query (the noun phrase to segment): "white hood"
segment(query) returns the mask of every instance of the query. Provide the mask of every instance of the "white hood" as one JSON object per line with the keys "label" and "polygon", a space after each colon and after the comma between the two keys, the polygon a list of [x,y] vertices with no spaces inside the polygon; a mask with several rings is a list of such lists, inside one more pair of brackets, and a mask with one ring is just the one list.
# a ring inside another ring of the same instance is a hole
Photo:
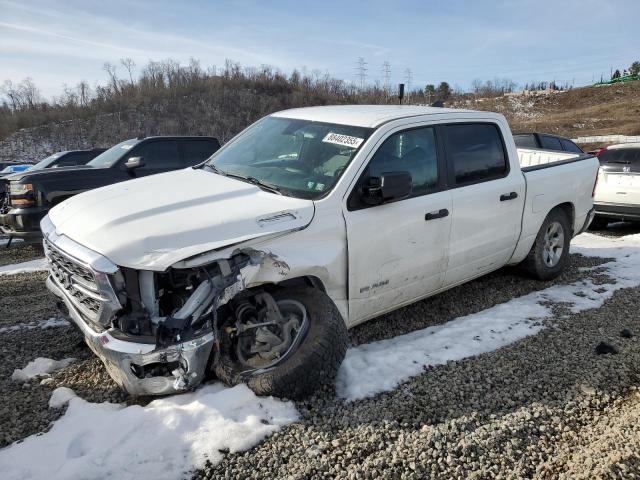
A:
{"label": "white hood", "polygon": [[49,216],[57,232],[105,256],[117,265],[138,269],[162,271],[178,261],[201,253],[258,237],[305,227],[310,223],[314,213],[314,203],[310,200],[298,199],[263,191],[256,186],[200,169],[190,168],[119,183],[77,195],[50,210]]}

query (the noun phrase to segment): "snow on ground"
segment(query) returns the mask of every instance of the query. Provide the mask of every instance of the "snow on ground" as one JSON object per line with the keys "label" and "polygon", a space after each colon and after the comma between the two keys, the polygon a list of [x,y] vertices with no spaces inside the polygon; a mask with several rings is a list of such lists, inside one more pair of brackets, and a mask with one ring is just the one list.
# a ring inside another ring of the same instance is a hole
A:
{"label": "snow on ground", "polygon": [[600,267],[609,275],[616,279],[616,283],[599,285],[587,280],[567,285],[558,285],[514,299],[486,310],[450,321],[445,324],[431,327],[389,339],[362,345],[349,349],[339,373],[336,386],[338,395],[350,401],[371,396],[394,388],[411,377],[422,373],[425,366],[437,365],[494,350],[536,333],[543,328],[541,321],[552,316],[551,308],[541,304],[547,302],[567,302],[574,313],[587,309],[600,307],[617,289],[640,286],[640,234],[616,238],[607,238],[586,233],[572,240],[572,252],[595,257],[616,258]]}
{"label": "snow on ground", "polygon": [[53,391],[49,401],[49,408],[60,408],[65,405],[69,402],[71,398],[75,398],[76,396],[75,392],[71,389],[67,387],[58,387]]}
{"label": "snow on ground", "polygon": [[61,368],[65,368],[76,360],[75,358],[68,358],[59,361],[41,357],[39,357],[34,360],[29,362],[23,369],[15,369],[12,375],[12,380],[17,381],[25,382],[37,376],[47,376],[52,372]]}
{"label": "snow on ground", "polygon": [[[3,479],[82,479],[115,478],[122,479],[153,478],[158,480],[178,478],[187,475],[190,470],[203,467],[208,460],[215,464],[221,460],[223,452],[246,451],[275,431],[295,421],[299,416],[293,404],[272,398],[258,398],[244,384],[229,389],[219,384],[205,385],[194,392],[155,400],[144,407],[90,403],[76,396],[72,390],[64,387],[55,390],[50,400],[50,408],[59,408],[68,403],[67,412],[45,433],[31,436],[0,451],[0,469]],[[590,256],[607,257],[616,259],[599,267],[618,281],[614,284],[594,285],[590,280],[555,286],[517,298],[483,311],[405,335],[349,349],[337,381],[338,395],[349,400],[366,397],[395,387],[412,376],[420,374],[425,365],[435,365],[494,350],[543,329],[543,321],[553,315],[546,302],[566,302],[574,312],[598,307],[618,289],[640,285],[640,234],[613,239],[584,234],[573,241],[572,251]]]}
{"label": "snow on ground", "polygon": [[57,318],[53,317],[48,319],[35,322],[25,323],[21,323],[7,327],[0,327],[0,333],[17,331],[24,330],[30,330],[38,328],[46,330],[47,329],[53,328],[70,326],[70,323],[66,320],[62,318]]}
{"label": "snow on ground", "polygon": [[0,469],[3,480],[48,479],[83,480],[112,478],[122,480],[147,478],[157,480],[182,478],[189,470],[204,467],[207,459],[215,464],[221,460],[225,451],[235,452],[249,449],[274,432],[296,420],[298,414],[293,404],[272,398],[259,398],[243,384],[229,389],[219,384],[205,386],[191,393],[158,399],[145,406],[125,406],[108,403],[95,404],[76,397],[70,389],[63,391],[55,390],[50,402],[56,409],[68,401],[69,406],[64,416],[55,422],[50,430],[44,434],[31,436],[0,451]]}
{"label": "snow on ground", "polygon": [[9,275],[21,273],[26,273],[39,271],[43,271],[47,269],[47,263],[45,258],[40,258],[42,259],[38,259],[20,263],[0,266],[0,275]]}

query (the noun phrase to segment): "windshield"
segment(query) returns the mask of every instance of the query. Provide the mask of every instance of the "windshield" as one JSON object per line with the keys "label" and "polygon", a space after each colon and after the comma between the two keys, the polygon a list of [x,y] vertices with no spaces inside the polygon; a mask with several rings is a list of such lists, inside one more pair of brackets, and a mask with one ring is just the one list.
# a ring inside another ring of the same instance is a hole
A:
{"label": "windshield", "polygon": [[337,181],[362,144],[371,133],[372,129],[350,126],[276,117],[266,117],[251,126],[213,155],[207,164],[212,165],[222,174],[235,175],[276,187],[282,194],[301,198],[315,199],[329,191]]}
{"label": "windshield", "polygon": [[110,167],[119,160],[134,146],[139,142],[135,138],[130,140],[124,141],[110,148],[96,157],[86,165],[97,168],[106,168]]}
{"label": "windshield", "polygon": [[30,170],[41,170],[47,168],[57,159],[65,153],[66,152],[58,152],[42,160],[32,167]]}

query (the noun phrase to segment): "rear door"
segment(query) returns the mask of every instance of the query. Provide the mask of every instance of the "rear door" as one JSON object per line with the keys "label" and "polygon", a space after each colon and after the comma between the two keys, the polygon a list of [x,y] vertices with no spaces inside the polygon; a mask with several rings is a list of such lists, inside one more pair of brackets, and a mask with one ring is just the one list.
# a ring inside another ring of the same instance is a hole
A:
{"label": "rear door", "polygon": [[610,148],[601,152],[598,158],[600,162],[601,167],[596,192],[595,203],[603,203],[640,205],[640,148]]}
{"label": "rear door", "polygon": [[[358,322],[438,290],[442,285],[446,268],[451,220],[451,194],[445,187],[445,171],[442,151],[438,147],[436,127],[424,127],[396,130],[384,140],[373,155],[349,196],[344,214],[347,229],[349,273],[349,322]],[[364,204],[361,199],[362,186],[371,178],[376,178],[385,172],[407,171],[412,175],[413,192],[409,198],[374,206]]]}
{"label": "rear door", "polygon": [[444,283],[448,287],[503,266],[512,255],[520,232],[525,193],[525,181],[520,169],[511,170],[505,144],[498,124],[475,122],[471,123],[451,124],[445,126],[448,178],[451,188],[453,213],[448,266]]}

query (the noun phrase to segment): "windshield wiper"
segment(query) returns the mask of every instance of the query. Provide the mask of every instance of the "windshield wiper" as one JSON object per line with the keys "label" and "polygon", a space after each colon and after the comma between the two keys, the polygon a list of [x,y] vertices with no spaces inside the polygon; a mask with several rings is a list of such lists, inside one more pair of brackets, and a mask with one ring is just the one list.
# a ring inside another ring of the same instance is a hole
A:
{"label": "windshield wiper", "polygon": [[279,187],[264,182],[254,177],[250,176],[245,176],[234,174],[227,173],[226,175],[250,183],[270,192],[282,195]]}
{"label": "windshield wiper", "polygon": [[202,166],[208,168],[214,172],[220,175],[238,179],[239,180],[250,183],[270,192],[282,195],[279,187],[264,182],[254,177],[250,176],[245,176],[237,174],[226,172],[219,169],[214,165],[206,163]]}
{"label": "windshield wiper", "polygon": [[194,166],[193,168],[208,168],[214,172],[220,175],[227,176],[226,172],[224,172],[218,169],[215,165],[207,163],[202,163],[204,164]]}

